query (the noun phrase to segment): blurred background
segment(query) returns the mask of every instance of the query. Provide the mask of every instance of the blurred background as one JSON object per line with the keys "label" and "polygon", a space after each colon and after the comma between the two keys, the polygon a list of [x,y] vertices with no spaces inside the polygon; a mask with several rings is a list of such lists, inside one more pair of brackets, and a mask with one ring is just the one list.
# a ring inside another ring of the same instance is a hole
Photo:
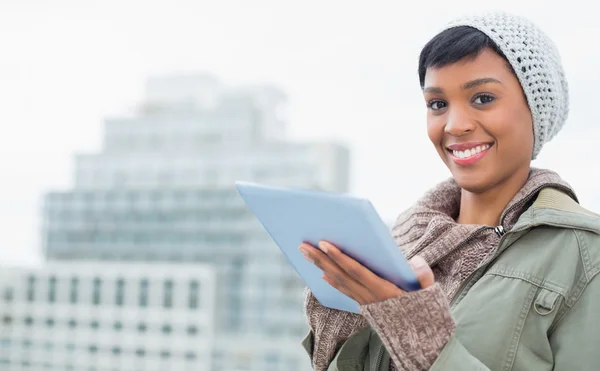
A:
{"label": "blurred background", "polygon": [[571,115],[563,131],[547,145],[533,165],[558,171],[577,191],[581,202],[590,209],[600,210],[600,176],[597,170],[600,111],[595,111],[600,51],[594,47],[600,33],[594,12],[587,11],[587,2],[504,1],[501,8],[466,1],[442,2],[270,0],[66,1],[0,0],[0,18],[0,366],[1,370],[78,370],[93,371],[142,370],[310,370],[310,364],[299,343],[308,330],[302,313],[303,285],[280,252],[243,205],[232,184],[236,180],[346,192],[369,198],[389,225],[426,190],[449,175],[425,135],[425,109],[416,74],[418,51],[449,19],[478,10],[506,10],[530,17],[551,36],[561,51],[571,90]]}

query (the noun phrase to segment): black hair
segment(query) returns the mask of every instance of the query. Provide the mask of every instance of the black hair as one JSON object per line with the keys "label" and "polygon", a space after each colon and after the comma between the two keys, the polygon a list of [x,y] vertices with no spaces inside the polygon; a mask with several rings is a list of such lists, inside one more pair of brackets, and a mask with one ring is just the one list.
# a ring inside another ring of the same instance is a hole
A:
{"label": "black hair", "polygon": [[425,74],[428,68],[440,68],[457,62],[465,58],[475,59],[479,53],[485,49],[490,49],[506,60],[508,66],[512,70],[507,58],[494,41],[481,31],[475,28],[467,26],[460,26],[447,29],[438,34],[425,45],[420,53],[418,71],[421,89],[424,87]]}

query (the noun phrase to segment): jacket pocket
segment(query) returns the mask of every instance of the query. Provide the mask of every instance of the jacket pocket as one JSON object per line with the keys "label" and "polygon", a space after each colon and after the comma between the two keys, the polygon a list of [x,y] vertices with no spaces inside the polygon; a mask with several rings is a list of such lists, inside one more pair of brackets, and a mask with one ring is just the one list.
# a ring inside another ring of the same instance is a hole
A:
{"label": "jacket pocket", "polygon": [[552,283],[537,280],[526,272],[519,272],[512,269],[496,266],[491,269],[470,289],[462,300],[454,307],[453,314],[457,325],[456,338],[476,358],[492,370],[542,370],[553,361],[548,338],[548,330],[559,308],[561,295]]}

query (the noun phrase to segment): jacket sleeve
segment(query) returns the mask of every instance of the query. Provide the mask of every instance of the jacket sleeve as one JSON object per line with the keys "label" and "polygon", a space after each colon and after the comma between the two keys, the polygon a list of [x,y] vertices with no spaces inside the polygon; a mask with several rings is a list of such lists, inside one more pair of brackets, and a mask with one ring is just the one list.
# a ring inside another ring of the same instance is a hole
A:
{"label": "jacket sleeve", "polygon": [[[443,311],[443,302],[436,307],[426,293],[436,289],[426,289],[414,293],[415,298],[405,296],[378,303],[374,303],[375,307],[363,309],[375,311],[370,315],[366,315],[381,337],[397,368],[404,370],[423,370],[440,371],[451,370],[474,371],[490,371],[490,369],[469,352],[452,333],[442,346],[443,337],[439,337],[439,332],[444,333],[448,322],[443,326],[444,321],[430,309],[435,307],[435,312]],[[595,320],[600,310],[600,279],[596,276],[580,294],[578,299],[572,303],[568,303],[571,307],[557,325],[549,338],[553,353],[555,371],[588,370],[596,369],[600,361],[600,353],[597,348],[600,343],[600,321]],[[547,369],[547,364],[542,365],[531,365],[531,370]],[[396,326],[403,326],[405,332],[398,332]],[[389,305],[401,308],[392,310]],[[421,308],[420,313],[411,309]],[[404,302],[399,301],[402,297],[406,297]],[[399,318],[413,318],[411,321]],[[425,299],[428,304],[422,304]],[[409,313],[413,317],[406,317]],[[415,344],[425,345],[419,347]],[[428,352],[422,351],[429,348]]]}
{"label": "jacket sleeve", "polygon": [[455,330],[455,325],[446,295],[438,284],[434,285],[425,289],[406,293],[401,296],[374,303],[361,306],[361,313],[366,317],[381,339],[393,362],[397,369],[411,371],[429,370],[450,342]]}
{"label": "jacket sleeve", "polygon": [[407,293],[399,297],[367,305],[361,307],[361,311],[381,338],[396,368],[400,370],[412,371],[431,370],[435,371],[456,370],[466,371],[489,370],[485,365],[467,351],[454,336],[455,325],[445,293],[437,284],[426,289]]}
{"label": "jacket sleeve", "polygon": [[305,295],[304,308],[309,327],[309,334],[304,340],[302,344],[309,355],[311,359],[312,365],[315,371],[325,371],[344,342],[351,336],[369,324],[363,316],[353,313],[328,308],[320,304],[308,288],[305,288]]}

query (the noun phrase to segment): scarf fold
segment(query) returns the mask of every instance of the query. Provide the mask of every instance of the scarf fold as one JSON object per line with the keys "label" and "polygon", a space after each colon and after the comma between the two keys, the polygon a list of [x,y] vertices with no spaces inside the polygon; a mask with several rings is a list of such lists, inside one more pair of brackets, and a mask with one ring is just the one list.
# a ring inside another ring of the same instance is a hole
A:
{"label": "scarf fold", "polygon": [[[399,215],[391,231],[396,243],[409,259],[417,254],[423,257],[431,267],[438,282],[450,300],[455,296],[460,286],[499,245],[500,237],[491,226],[459,224],[455,221],[459,213],[461,193],[461,187],[452,179],[448,179],[427,192],[413,207]],[[577,199],[570,186],[553,171],[532,168],[525,184],[509,203],[503,212],[501,218],[501,224],[505,231],[509,231],[516,223],[521,214],[529,207],[541,189],[551,187],[567,192],[572,198]]]}

